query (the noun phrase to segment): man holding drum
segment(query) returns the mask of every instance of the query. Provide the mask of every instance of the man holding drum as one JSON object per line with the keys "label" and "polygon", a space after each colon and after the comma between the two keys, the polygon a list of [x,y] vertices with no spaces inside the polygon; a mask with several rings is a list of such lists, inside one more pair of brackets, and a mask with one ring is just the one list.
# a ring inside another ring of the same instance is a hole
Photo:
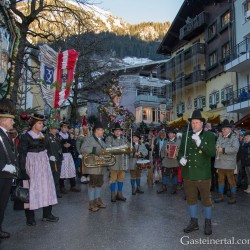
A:
{"label": "man holding drum", "polygon": [[176,194],[177,187],[178,169],[179,164],[177,158],[179,148],[180,144],[180,140],[176,136],[176,132],[174,128],[169,128],[167,132],[168,136],[167,140],[164,143],[161,149],[160,156],[161,154],[162,162],[162,188],[156,192],[159,194],[167,191],[168,179],[168,175],[169,177],[172,173],[172,181],[173,185],[171,194]]}
{"label": "man holding drum", "polygon": [[[111,198],[111,202],[116,202],[116,200],[125,201],[126,201],[126,199],[123,195],[122,193],[123,185],[125,177],[125,172],[128,168],[128,155],[126,154],[115,155],[116,159],[116,162],[114,166],[110,167],[110,182]],[[121,128],[120,124],[116,122],[114,130],[113,131],[114,135],[112,135],[106,138],[106,145],[109,147],[113,147],[125,145],[125,143],[127,147],[128,142],[126,138],[122,136],[123,132],[123,128]],[[118,186],[118,191],[116,195],[115,189],[116,191],[116,181]]]}
{"label": "man holding drum", "polygon": [[[141,169],[138,168],[137,163],[140,159],[141,158],[143,158],[147,156],[148,152],[144,143],[139,142],[139,141],[141,137],[139,133],[140,132],[135,132],[132,138],[133,142],[132,146],[134,150],[130,159],[130,171],[131,181],[132,191],[132,195],[136,195],[136,193],[140,193],[140,194],[144,193],[141,189],[140,183],[141,173]],[[137,188],[135,188],[135,185],[137,185]]]}

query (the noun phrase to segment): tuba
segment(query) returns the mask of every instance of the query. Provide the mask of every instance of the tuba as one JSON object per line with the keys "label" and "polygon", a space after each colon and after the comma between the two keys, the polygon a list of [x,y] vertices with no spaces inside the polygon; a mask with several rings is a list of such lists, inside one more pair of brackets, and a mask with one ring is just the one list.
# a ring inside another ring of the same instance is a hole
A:
{"label": "tuba", "polygon": [[110,167],[114,165],[115,165],[116,161],[116,157],[114,155],[110,154],[103,154],[98,156],[94,154],[85,154],[83,157],[83,162],[85,166],[89,168],[100,167]]}

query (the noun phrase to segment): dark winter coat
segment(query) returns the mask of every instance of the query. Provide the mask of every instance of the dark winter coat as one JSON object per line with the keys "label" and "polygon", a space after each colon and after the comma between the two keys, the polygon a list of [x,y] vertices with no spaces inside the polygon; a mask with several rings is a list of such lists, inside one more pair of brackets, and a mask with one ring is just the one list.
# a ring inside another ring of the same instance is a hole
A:
{"label": "dark winter coat", "polygon": [[0,178],[13,178],[13,175],[8,172],[2,170],[5,166],[7,164],[11,164],[15,166],[19,165],[18,164],[16,149],[15,145],[14,144],[8,137],[0,127],[0,135],[2,138],[4,144],[8,153],[9,159],[8,161],[8,158],[1,143],[0,144]]}
{"label": "dark winter coat", "polygon": [[243,167],[248,166],[249,168],[250,164],[250,142],[246,143],[244,143],[241,148],[241,162]]}

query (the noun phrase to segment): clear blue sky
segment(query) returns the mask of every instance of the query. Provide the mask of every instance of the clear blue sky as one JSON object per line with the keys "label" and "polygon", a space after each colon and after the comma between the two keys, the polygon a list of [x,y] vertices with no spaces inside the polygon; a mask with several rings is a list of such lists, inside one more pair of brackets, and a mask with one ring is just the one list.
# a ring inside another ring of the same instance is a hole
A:
{"label": "clear blue sky", "polygon": [[99,7],[112,13],[112,14],[121,18],[125,21],[131,24],[136,24],[138,23],[151,21],[156,22],[163,22],[168,21],[172,22],[174,19],[178,11],[184,0],[95,0],[94,3]]}

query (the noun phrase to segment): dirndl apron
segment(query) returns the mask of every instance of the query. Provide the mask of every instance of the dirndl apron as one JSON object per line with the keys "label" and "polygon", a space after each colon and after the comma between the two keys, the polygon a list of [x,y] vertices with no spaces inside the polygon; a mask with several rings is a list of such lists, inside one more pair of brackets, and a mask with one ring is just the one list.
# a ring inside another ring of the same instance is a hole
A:
{"label": "dirndl apron", "polygon": [[54,181],[49,161],[47,154],[47,150],[39,152],[28,152],[26,159],[26,171],[30,178],[30,181],[23,181],[23,186],[29,188],[29,203],[25,203],[24,206],[25,209],[28,208],[31,210],[37,209],[51,205],[58,204],[57,199]]}

